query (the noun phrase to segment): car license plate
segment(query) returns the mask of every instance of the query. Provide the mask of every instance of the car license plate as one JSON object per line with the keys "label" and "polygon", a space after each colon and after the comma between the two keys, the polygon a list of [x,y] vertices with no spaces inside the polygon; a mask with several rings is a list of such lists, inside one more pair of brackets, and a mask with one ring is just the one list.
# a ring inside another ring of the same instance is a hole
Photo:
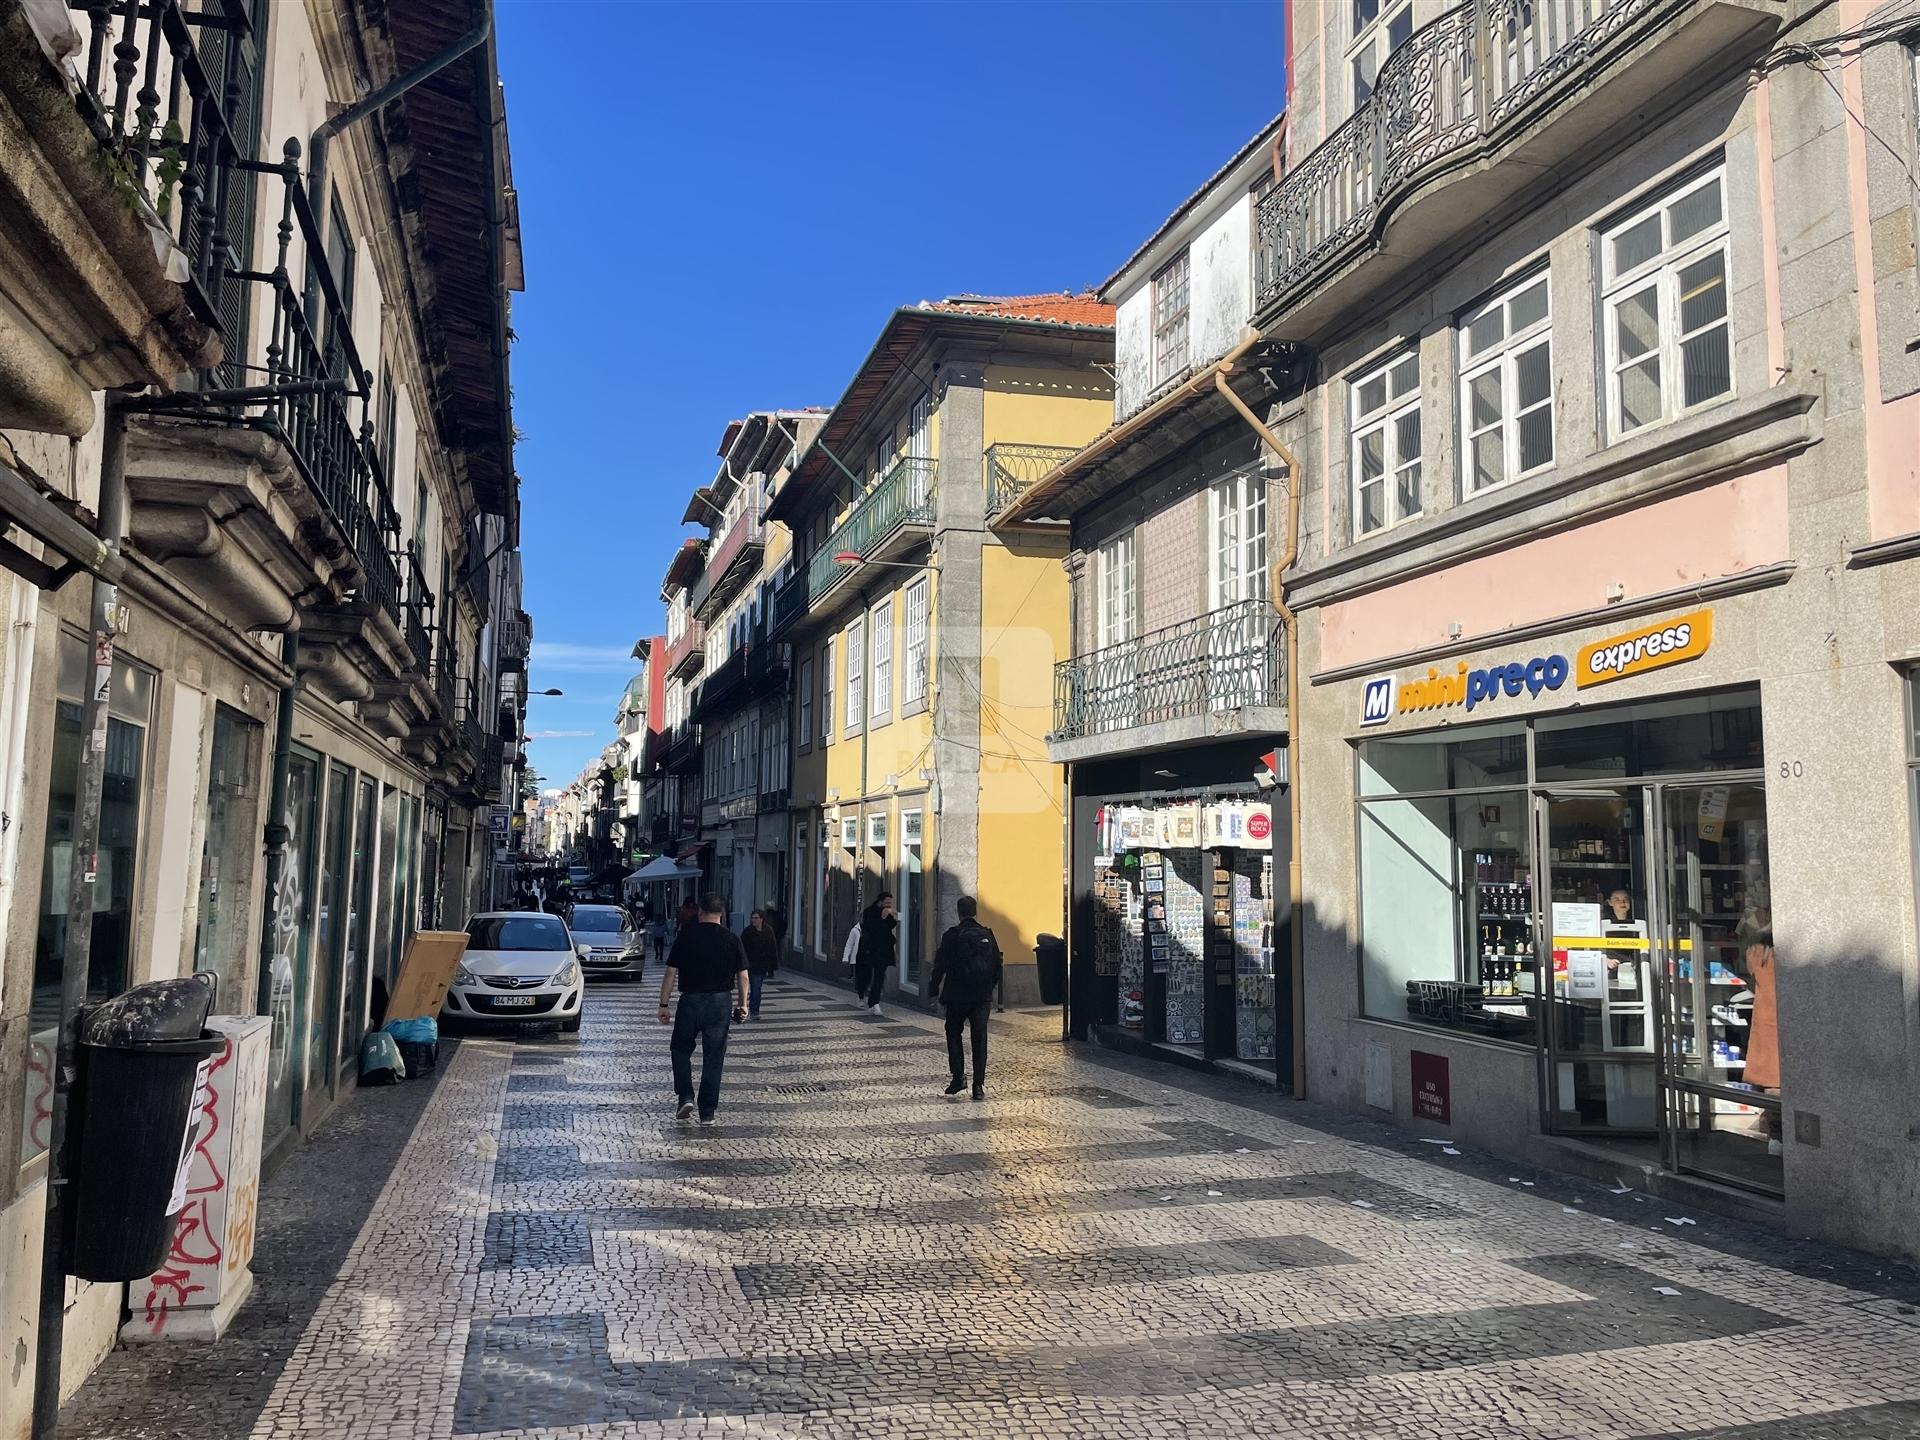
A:
{"label": "car license plate", "polygon": [[515,995],[511,996],[499,996],[493,997],[493,1002],[496,1008],[513,1007],[531,1007],[534,1003],[536,997],[529,995]]}

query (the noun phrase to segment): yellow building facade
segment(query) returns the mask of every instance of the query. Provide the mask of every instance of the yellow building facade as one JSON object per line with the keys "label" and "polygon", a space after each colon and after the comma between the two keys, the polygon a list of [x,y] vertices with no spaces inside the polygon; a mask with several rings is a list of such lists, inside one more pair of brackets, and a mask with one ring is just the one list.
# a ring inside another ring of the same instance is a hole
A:
{"label": "yellow building facade", "polygon": [[1085,297],[1057,295],[934,302],[898,310],[768,511],[794,535],[794,569],[775,599],[775,634],[791,646],[793,755],[788,946],[795,964],[823,973],[844,974],[843,949],[862,908],[886,891],[895,895],[902,924],[890,992],[924,997],[935,948],[961,894],[973,894],[1007,956],[1006,1003],[1031,1003],[1041,997],[1033,960],[1037,936],[1063,932],[1064,854],[1060,772],[1046,757],[1055,662],[1071,654],[1071,615],[1061,539],[993,536],[987,523],[1027,483],[1100,432],[1111,418],[1112,311]]}

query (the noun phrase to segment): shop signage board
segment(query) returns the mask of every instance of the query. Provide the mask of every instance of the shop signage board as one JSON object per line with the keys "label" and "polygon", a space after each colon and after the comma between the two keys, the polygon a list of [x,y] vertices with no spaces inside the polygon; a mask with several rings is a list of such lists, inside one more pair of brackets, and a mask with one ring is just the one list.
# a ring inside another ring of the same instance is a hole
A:
{"label": "shop signage board", "polygon": [[1417,1118],[1450,1125],[1450,1064],[1448,1056],[1415,1050],[1410,1052],[1411,1096],[1412,1113]]}
{"label": "shop signage board", "polygon": [[1538,699],[1562,690],[1571,678],[1575,689],[1587,689],[1701,657],[1711,647],[1714,612],[1709,608],[1670,617],[1630,631],[1603,637],[1580,647],[1573,657],[1560,653],[1505,657],[1477,667],[1462,659],[1450,673],[1429,665],[1425,674],[1404,680],[1392,674],[1371,677],[1363,682],[1360,701],[1362,727],[1381,726],[1397,716],[1461,707],[1470,712],[1483,706]]}

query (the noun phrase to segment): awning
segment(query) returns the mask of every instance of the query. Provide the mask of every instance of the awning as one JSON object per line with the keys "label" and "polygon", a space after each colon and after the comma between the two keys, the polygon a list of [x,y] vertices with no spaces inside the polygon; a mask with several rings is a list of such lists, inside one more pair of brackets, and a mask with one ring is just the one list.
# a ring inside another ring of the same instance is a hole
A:
{"label": "awning", "polygon": [[0,518],[35,538],[66,563],[56,564],[32,555],[12,542],[0,537],[0,564],[42,589],[57,590],[82,569],[116,585],[124,574],[124,560],[108,551],[98,537],[54,503],[35,486],[4,462],[0,462]]}
{"label": "awning", "polygon": [[698,867],[684,868],[673,857],[661,856],[634,872],[627,879],[641,881],[658,881],[698,877],[702,873]]}

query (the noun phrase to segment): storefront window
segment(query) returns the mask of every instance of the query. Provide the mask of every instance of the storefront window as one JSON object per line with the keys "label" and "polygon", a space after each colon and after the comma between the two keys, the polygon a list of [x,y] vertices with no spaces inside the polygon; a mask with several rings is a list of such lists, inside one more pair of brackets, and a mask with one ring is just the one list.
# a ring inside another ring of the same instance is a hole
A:
{"label": "storefront window", "polygon": [[[87,682],[88,648],[83,638],[64,632],[59,636],[55,734],[52,750],[32,1000],[21,1162],[41,1154],[47,1142],[54,1042],[58,1021],[74,851],[77,773],[83,740],[83,696]],[[153,701],[153,674],[122,659],[115,659],[111,684],[88,976],[88,997],[101,1000],[128,986],[147,733]]]}
{"label": "storefront window", "polygon": [[236,993],[233,987],[245,972],[245,954],[251,939],[245,913],[257,836],[257,758],[262,727],[234,710],[217,706],[210,760],[195,952],[194,970],[218,977],[216,1009],[230,1013],[252,1013],[254,997]]}
{"label": "storefront window", "polygon": [[1535,779],[1540,782],[1561,782],[1756,768],[1762,766],[1760,712],[1749,694],[1734,692],[1638,704],[1599,714],[1574,713],[1544,718],[1535,725]]}
{"label": "storefront window", "polygon": [[318,767],[313,758],[297,752],[288,758],[286,814],[288,833],[277,897],[268,897],[274,916],[268,1011],[273,1020],[269,1065],[267,1115],[270,1136],[293,1124],[299,1073],[297,1036],[308,997],[308,962],[314,912]]}
{"label": "storefront window", "polygon": [[1667,1165],[1768,1192],[1779,1191],[1781,1095],[1760,709],[1751,689],[1549,716],[1501,728],[1361,741],[1358,758],[1361,1001],[1367,1017],[1435,1026],[1542,1047],[1549,1131],[1658,1137]]}

